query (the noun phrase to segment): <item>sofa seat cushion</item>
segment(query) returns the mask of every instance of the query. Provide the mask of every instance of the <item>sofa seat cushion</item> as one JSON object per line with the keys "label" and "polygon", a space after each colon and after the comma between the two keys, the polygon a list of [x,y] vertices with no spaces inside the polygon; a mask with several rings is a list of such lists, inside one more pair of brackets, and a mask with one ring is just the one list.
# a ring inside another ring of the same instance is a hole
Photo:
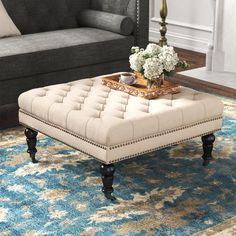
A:
{"label": "sofa seat cushion", "polygon": [[[147,100],[129,95],[126,93],[114,90],[102,85],[100,78],[92,78],[72,82],[65,84],[60,84],[31,90],[20,95],[19,100],[19,106],[21,111],[34,117],[39,120],[68,131],[92,142],[106,146],[112,146],[150,136],[177,129],[183,129],[192,126],[196,126],[201,123],[206,123],[213,120],[221,120],[223,105],[219,98],[211,95],[195,91],[184,87],[180,93],[172,95],[166,95],[154,100]],[[20,118],[21,123],[27,122]],[[214,129],[218,128],[219,123],[217,123]],[[203,128],[202,133],[208,131]]]}
{"label": "sofa seat cushion", "polygon": [[83,28],[81,28],[62,30],[26,35],[19,37],[14,37],[0,40],[0,80],[6,80],[10,78],[17,78],[19,77],[52,72],[80,67],[87,65],[115,61],[124,59],[129,57],[130,49],[134,45],[134,40],[133,36],[124,36],[103,30],[92,28]]}
{"label": "sofa seat cushion", "polygon": [[74,28],[78,27],[77,18],[81,11],[88,8],[90,4],[90,0],[2,0],[3,4],[5,7],[11,18],[23,35],[24,34],[28,34],[48,31],[57,30],[63,29]]}

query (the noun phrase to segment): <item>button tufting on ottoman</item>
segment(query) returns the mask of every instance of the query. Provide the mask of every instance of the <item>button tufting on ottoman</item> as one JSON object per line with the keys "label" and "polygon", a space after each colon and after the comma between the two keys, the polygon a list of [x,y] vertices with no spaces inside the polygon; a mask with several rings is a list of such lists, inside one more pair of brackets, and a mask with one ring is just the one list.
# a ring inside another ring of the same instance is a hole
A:
{"label": "button tufting on ottoman", "polygon": [[[36,142],[36,130],[63,142],[77,149],[94,157],[103,163],[101,170],[106,179],[113,178],[114,169],[112,163],[184,141],[199,136],[203,136],[203,141],[205,141],[203,158],[205,159],[205,165],[211,158],[211,153],[214,136],[213,132],[220,129],[222,124],[222,119],[223,105],[219,98],[187,88],[182,88],[180,93],[172,95],[166,95],[154,100],[147,100],[129,95],[123,92],[113,90],[102,85],[100,77],[80,80],[64,84],[55,85],[31,90],[20,95],[19,100],[19,119],[20,123],[27,127],[26,132],[27,140],[29,147],[29,152],[34,162],[36,162],[35,156],[36,150],[35,146]],[[112,186],[109,186],[102,190],[112,193]]]}

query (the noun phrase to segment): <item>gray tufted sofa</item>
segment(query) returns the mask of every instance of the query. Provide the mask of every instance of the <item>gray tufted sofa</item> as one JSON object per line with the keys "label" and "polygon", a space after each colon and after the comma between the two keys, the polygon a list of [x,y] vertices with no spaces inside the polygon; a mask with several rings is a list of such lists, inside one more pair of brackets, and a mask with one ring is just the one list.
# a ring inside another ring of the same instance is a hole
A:
{"label": "gray tufted sofa", "polygon": [[[10,16],[22,34],[21,36],[0,39],[0,128],[6,128],[17,124],[17,99],[20,93],[33,88],[80,79],[85,77],[114,72],[128,70],[128,58],[131,46],[136,45],[143,47],[148,43],[149,0],[1,0]],[[134,21],[134,29],[132,34],[127,36],[102,29],[89,27],[82,27],[79,22],[80,13],[85,9],[92,9],[116,14],[129,16]]]}

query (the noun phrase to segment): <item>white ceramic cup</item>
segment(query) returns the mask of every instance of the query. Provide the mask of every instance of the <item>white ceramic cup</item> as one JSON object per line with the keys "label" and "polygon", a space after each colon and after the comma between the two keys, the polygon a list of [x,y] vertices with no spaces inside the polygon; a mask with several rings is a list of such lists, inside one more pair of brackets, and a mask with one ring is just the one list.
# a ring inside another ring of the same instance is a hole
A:
{"label": "white ceramic cup", "polygon": [[133,84],[134,83],[135,77],[133,73],[125,72],[127,73],[122,73],[120,76],[120,82],[127,84]]}

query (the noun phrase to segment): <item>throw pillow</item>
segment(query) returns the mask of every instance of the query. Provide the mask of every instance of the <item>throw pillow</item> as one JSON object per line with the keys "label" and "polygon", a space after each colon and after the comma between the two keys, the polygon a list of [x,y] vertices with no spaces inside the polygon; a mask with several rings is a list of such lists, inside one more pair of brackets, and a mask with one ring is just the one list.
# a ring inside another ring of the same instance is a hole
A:
{"label": "throw pillow", "polygon": [[4,37],[13,36],[21,35],[20,31],[17,28],[11,19],[6,10],[1,0],[0,1],[0,38]]}
{"label": "throw pillow", "polygon": [[85,10],[81,12],[78,18],[80,26],[91,27],[102,29],[121,34],[122,35],[129,36],[127,35],[133,34],[132,33],[134,29],[134,24],[132,20],[132,19],[127,16],[119,15],[111,13],[101,11],[91,10]]}

